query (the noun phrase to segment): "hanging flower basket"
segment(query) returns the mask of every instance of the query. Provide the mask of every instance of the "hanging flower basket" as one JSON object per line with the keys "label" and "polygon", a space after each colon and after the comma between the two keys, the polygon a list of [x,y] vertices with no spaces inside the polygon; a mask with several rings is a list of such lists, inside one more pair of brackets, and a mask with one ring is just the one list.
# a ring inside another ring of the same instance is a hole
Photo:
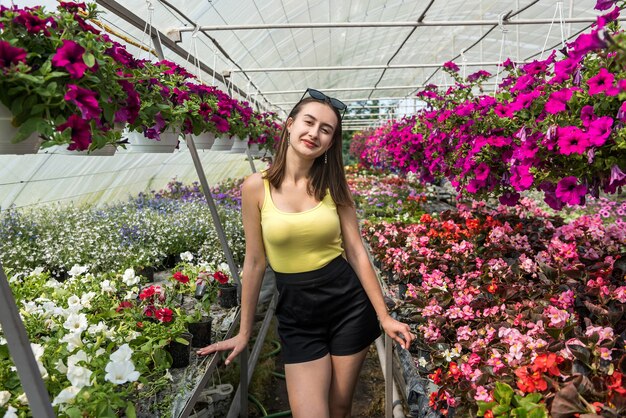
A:
{"label": "hanging flower basket", "polygon": [[223,137],[216,137],[216,138],[213,145],[212,144],[211,150],[216,151],[227,151],[231,149],[234,143],[234,138],[232,137],[225,137],[221,136]]}
{"label": "hanging flower basket", "polygon": [[250,148],[250,153],[252,156],[253,157],[259,157],[262,155],[262,151],[260,149],[259,144],[255,143],[251,144],[250,143],[249,150]]}
{"label": "hanging flower basket", "polygon": [[192,137],[197,149],[207,150],[211,149],[216,139],[215,134],[208,132],[206,132],[199,135],[192,135]]}
{"label": "hanging flower basket", "polygon": [[12,124],[13,115],[9,109],[0,102],[0,154],[36,154],[42,142],[36,133],[33,134],[24,140],[17,143],[11,143],[18,130]]}
{"label": "hanging flower basket", "polygon": [[246,137],[242,139],[237,136],[234,136],[234,141],[231,151],[230,149],[230,153],[242,154],[245,153],[248,147],[248,138]]}
{"label": "hanging flower basket", "polygon": [[180,133],[176,132],[164,132],[160,134],[160,140],[156,140],[145,137],[143,133],[131,131],[126,134],[129,141],[129,146],[128,148],[130,152],[147,153],[172,153],[178,144]]}

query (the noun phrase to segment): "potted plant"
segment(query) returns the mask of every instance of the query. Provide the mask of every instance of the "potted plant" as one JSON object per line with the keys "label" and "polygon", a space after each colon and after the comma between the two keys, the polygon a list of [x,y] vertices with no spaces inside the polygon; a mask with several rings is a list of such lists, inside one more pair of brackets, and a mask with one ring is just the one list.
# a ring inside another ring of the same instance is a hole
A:
{"label": "potted plant", "polygon": [[27,139],[31,142],[34,134],[44,140],[42,146],[67,145],[69,150],[94,150],[119,141],[121,134],[114,127],[115,113],[128,95],[118,82],[120,65],[105,52],[111,47],[111,43],[86,21],[96,17],[96,4],[61,3],[56,13],[46,12],[43,7],[23,8],[14,7],[10,8],[0,7],[0,25],[4,28],[0,34],[0,52],[3,56],[0,81],[0,103],[7,108],[0,110],[0,119],[8,120],[7,109],[12,116],[11,123],[16,130],[8,130],[13,143],[19,143]]}
{"label": "potted plant", "polygon": [[228,266],[223,262],[219,269],[212,274],[213,278],[218,284],[217,301],[220,306],[224,308],[229,309],[238,305],[237,294],[237,286],[230,275],[224,272],[228,270]]}

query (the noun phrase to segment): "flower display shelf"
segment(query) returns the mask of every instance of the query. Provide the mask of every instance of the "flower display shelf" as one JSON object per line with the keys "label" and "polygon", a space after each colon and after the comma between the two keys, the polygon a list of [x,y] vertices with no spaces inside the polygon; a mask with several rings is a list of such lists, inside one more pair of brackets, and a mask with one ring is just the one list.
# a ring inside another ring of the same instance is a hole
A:
{"label": "flower display shelf", "polygon": [[178,144],[179,133],[171,132],[165,132],[160,134],[160,140],[156,140],[145,137],[143,133],[130,131],[127,135],[130,144],[128,148],[128,152],[153,153],[172,153]]}
{"label": "flower display shelf", "polygon": [[221,137],[216,137],[214,144],[212,145],[211,150],[216,151],[230,151],[233,146],[235,140],[234,137],[229,137],[219,136]]}

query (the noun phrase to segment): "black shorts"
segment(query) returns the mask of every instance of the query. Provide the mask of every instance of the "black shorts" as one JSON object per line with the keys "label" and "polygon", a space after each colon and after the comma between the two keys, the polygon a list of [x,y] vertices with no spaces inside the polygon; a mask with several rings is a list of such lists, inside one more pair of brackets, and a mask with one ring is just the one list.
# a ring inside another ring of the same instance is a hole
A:
{"label": "black shorts", "polygon": [[341,255],[327,265],[317,270],[300,273],[275,273],[279,297],[276,309],[278,321],[278,330],[282,345],[283,360],[286,364],[306,362],[321,358],[328,354],[341,356],[355,354],[367,347],[380,335],[380,329],[375,311],[351,265]]}

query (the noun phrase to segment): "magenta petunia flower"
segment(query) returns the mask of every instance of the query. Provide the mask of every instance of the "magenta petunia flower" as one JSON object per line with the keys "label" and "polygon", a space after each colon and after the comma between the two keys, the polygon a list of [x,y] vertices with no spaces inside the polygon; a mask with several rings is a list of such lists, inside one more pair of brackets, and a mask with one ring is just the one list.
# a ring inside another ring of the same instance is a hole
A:
{"label": "magenta petunia flower", "polygon": [[534,180],[534,176],[529,171],[530,167],[526,165],[515,165],[511,167],[511,172],[510,183],[516,191],[520,191],[527,190],[531,187]]}
{"label": "magenta petunia flower", "polygon": [[610,116],[604,116],[599,118],[592,122],[589,126],[588,136],[590,144],[593,146],[599,147],[603,145],[610,135],[612,126],[614,121]]}
{"label": "magenta petunia flower", "polygon": [[97,97],[98,97],[98,93],[78,86],[73,84],[69,84],[64,99],[76,105],[81,112],[84,119],[95,119],[99,118],[101,111]]}
{"label": "magenta petunia flower", "polygon": [[607,10],[613,6],[616,2],[616,0],[597,0],[596,4],[594,8],[596,10],[602,11]]}
{"label": "magenta petunia flower", "polygon": [[87,150],[92,140],[91,128],[88,121],[83,119],[77,115],[71,115],[64,124],[59,125],[57,129],[60,133],[69,128],[71,129],[71,137],[72,143],[68,146],[67,150]]}
{"label": "magenta petunia flower", "polygon": [[621,186],[626,185],[626,174],[621,171],[620,167],[614,164],[611,169],[610,177],[607,185],[604,190],[608,193],[615,193],[616,189]]}
{"label": "magenta petunia flower", "polygon": [[579,205],[583,203],[583,199],[587,192],[587,188],[583,185],[578,185],[578,178],[574,176],[570,176],[564,178],[558,182],[555,192],[556,197],[560,199],[563,202],[569,205]]}
{"label": "magenta petunia flower", "polygon": [[590,143],[587,134],[582,131],[577,127],[573,126],[568,126],[564,127],[560,127],[557,129],[559,152],[564,155],[577,154],[584,154]]}
{"label": "magenta petunia flower", "polygon": [[622,102],[622,104],[620,107],[616,116],[618,120],[619,120],[622,122],[626,122],[626,102]]}
{"label": "magenta petunia flower", "polygon": [[544,192],[544,200],[549,207],[555,210],[559,211],[563,208],[565,204],[558,198],[557,198],[555,193],[556,185],[547,181],[543,181],[538,187],[538,189]]}
{"label": "magenta petunia flower", "polygon": [[474,170],[475,178],[482,181],[486,180],[489,175],[490,171],[490,167],[485,163],[483,162],[478,165]]}
{"label": "magenta petunia flower", "polygon": [[217,115],[212,115],[211,120],[215,125],[218,132],[224,133],[229,131],[230,127],[228,120],[224,118]]}
{"label": "magenta petunia flower", "polygon": [[127,94],[126,106],[117,111],[114,118],[115,122],[125,123],[126,122],[130,123],[134,123],[139,113],[141,101],[139,96],[133,85],[129,82],[125,80],[117,81],[122,87]]}
{"label": "magenta petunia flower", "polygon": [[0,40],[0,68],[4,68],[8,67],[12,65],[16,65],[20,62],[25,63],[26,59],[27,51],[21,48],[17,47],[13,47],[8,41]]}
{"label": "magenta petunia flower", "polygon": [[486,78],[491,77],[491,73],[488,72],[484,70],[480,70],[476,72],[471,74],[467,77],[467,81],[471,83],[472,82],[476,81],[481,78]]}
{"label": "magenta petunia flower", "polygon": [[536,90],[531,92],[527,93],[520,94],[516,99],[511,105],[512,109],[517,112],[517,111],[528,108],[530,107],[535,99],[541,95],[541,92]]}
{"label": "magenta petunia flower", "polygon": [[85,53],[85,49],[74,41],[68,40],[63,40],[63,44],[56,52],[52,59],[52,63],[55,67],[64,68],[69,73],[71,78],[77,79],[83,76],[88,67],[83,60],[83,54]]}
{"label": "magenta petunia flower", "polygon": [[579,59],[584,56],[587,52],[599,49],[604,49],[607,45],[605,41],[601,39],[598,30],[595,30],[588,34],[582,34],[573,42],[568,45],[572,48],[568,53],[569,57],[573,59]]}
{"label": "magenta petunia flower", "polygon": [[499,116],[502,118],[510,118],[514,116],[514,111],[512,107],[510,105],[506,104],[498,103],[494,108],[494,112]]}
{"label": "magenta petunia flower", "polygon": [[511,138],[502,136],[492,136],[488,138],[487,139],[487,143],[492,146],[497,147],[501,147],[512,144],[511,143]]}
{"label": "magenta petunia flower", "polygon": [[620,11],[619,7],[615,7],[612,11],[601,16],[598,16],[595,25],[598,29],[602,29],[609,23],[616,20],[619,16],[620,15]]}
{"label": "magenta petunia flower", "polygon": [[574,72],[579,64],[579,60],[572,59],[570,58],[566,58],[555,63],[554,68],[555,78],[558,77],[563,81],[568,79]]}
{"label": "magenta petunia flower", "polygon": [[580,118],[583,125],[583,126],[588,127],[593,121],[597,119],[597,116],[595,115],[593,106],[589,105],[585,105],[581,110],[581,113]]}
{"label": "magenta petunia flower", "polygon": [[511,92],[522,91],[526,90],[530,87],[535,83],[536,79],[533,75],[527,74],[525,74],[517,79],[517,81],[514,86],[510,89]]}
{"label": "magenta petunia flower", "polygon": [[443,68],[447,69],[454,72],[458,72],[459,71],[459,67],[453,62],[451,61],[449,61],[443,64]]}
{"label": "magenta petunia flower", "polygon": [[65,9],[70,12],[78,12],[80,8],[80,10],[85,10],[87,5],[83,2],[79,3],[73,2],[63,2],[62,0],[58,6],[58,8],[62,8]]}
{"label": "magenta petunia flower", "polygon": [[166,120],[162,117],[161,112],[157,112],[154,118],[155,124],[149,128],[144,129],[144,134],[147,138],[154,139],[160,142],[160,133],[162,133],[166,125]]}
{"label": "magenta petunia flower", "polygon": [[553,92],[546,103],[545,108],[546,111],[551,114],[556,114],[566,110],[566,104],[571,98],[573,93],[571,88],[565,88],[558,91]]}
{"label": "magenta petunia flower", "polygon": [[37,16],[33,15],[25,10],[19,10],[18,12],[19,14],[13,19],[13,23],[22,26],[26,27],[28,34],[37,34],[42,31],[44,35],[49,36],[50,34],[47,28],[48,23],[49,19],[42,19]]}
{"label": "magenta petunia flower", "polygon": [[519,193],[515,192],[508,191],[503,194],[503,195],[499,197],[499,202],[504,205],[509,206],[515,206],[518,202],[521,196]]}
{"label": "magenta petunia flower", "polygon": [[605,68],[601,68],[598,74],[588,80],[589,90],[589,95],[594,95],[599,93],[605,91],[611,87],[613,87],[614,75]]}

